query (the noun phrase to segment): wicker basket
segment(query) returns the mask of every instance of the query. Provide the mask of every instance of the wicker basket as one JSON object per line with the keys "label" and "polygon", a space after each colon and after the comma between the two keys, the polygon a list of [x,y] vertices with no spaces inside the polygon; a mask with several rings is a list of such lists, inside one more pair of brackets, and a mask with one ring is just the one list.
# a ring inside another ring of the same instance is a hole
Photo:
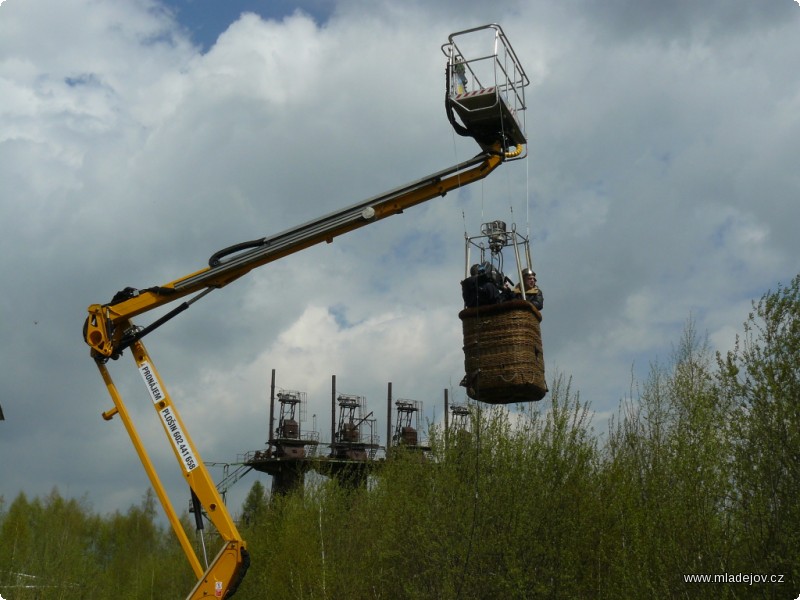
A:
{"label": "wicker basket", "polygon": [[540,323],[542,318],[540,312],[528,302],[523,300],[514,300],[492,305],[464,309],[459,314],[463,327],[467,394],[470,398],[492,404],[506,404],[541,400],[548,391],[544,374],[544,362]]}

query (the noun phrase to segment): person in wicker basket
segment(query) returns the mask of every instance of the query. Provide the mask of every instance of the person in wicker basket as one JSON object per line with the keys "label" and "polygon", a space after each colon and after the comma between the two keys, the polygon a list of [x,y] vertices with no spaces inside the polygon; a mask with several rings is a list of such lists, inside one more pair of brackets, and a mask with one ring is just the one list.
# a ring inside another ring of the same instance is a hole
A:
{"label": "person in wicker basket", "polygon": [[543,310],[543,295],[537,284],[536,273],[529,268],[525,268],[522,272],[523,281],[515,287],[513,291],[518,298],[522,297],[521,285],[524,284],[525,288],[525,294],[526,300],[530,302],[533,306],[539,310]]}

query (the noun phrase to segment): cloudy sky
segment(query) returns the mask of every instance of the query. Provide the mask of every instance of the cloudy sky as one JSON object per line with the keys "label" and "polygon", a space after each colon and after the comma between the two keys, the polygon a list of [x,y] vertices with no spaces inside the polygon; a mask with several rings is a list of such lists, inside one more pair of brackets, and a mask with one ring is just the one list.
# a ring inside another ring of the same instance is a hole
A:
{"label": "cloudy sky", "polygon": [[[472,157],[479,147],[453,134],[443,108],[443,45],[450,33],[491,22],[501,23],[531,79],[528,95],[529,158],[501,166],[489,179],[346,236],[264,267],[208,297],[144,340],[204,460],[233,463],[244,452],[265,447],[270,371],[276,369],[278,388],[306,391],[309,401],[305,430],[316,416],[323,440],[328,439],[332,374],[340,392],[365,396],[385,440],[387,382],[396,396],[424,402],[426,419],[441,421],[445,388],[454,402],[463,401],[460,300],[464,232],[475,235],[483,221],[501,219],[531,232],[535,265],[545,297],[543,332],[548,374],[564,373],[595,411],[598,430],[653,361],[666,361],[690,316],[715,349],[728,350],[748,313],[750,301],[799,272],[800,115],[800,9],[794,0],[593,1],[453,1],[311,0],[304,2],[193,0],[7,0],[0,5],[0,354],[4,366],[0,380],[0,496],[46,495],[55,485],[64,496],[86,497],[97,512],[124,510],[139,500],[149,484],[119,420],[104,422],[99,414],[113,406],[80,334],[88,304],[108,302],[118,289],[164,284],[203,267],[212,253],[231,244],[281,231]],[[128,354],[109,366],[176,504],[186,506],[186,491],[133,361]],[[230,493],[234,513],[255,477],[252,473]],[[145,325],[158,315],[145,314],[136,322]]]}

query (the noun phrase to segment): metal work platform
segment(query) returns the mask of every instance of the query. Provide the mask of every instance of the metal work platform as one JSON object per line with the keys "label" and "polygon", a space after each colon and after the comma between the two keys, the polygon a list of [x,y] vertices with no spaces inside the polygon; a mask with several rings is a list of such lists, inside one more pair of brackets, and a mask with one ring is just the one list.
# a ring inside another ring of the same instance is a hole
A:
{"label": "metal work platform", "polygon": [[[441,49],[448,59],[447,72],[447,92],[446,105],[451,122],[459,134],[474,137],[484,148],[500,140],[506,152],[506,159],[524,158],[523,146],[527,144],[525,117],[525,89],[530,82],[500,25],[492,24],[451,34]],[[455,121],[454,114],[461,120],[460,124]]]}
{"label": "metal work platform", "polygon": [[527,140],[521,124],[517,120],[516,113],[497,92],[497,88],[493,87],[455,95],[451,101],[454,109],[461,121],[465,123],[468,129],[474,132],[481,138],[495,136],[498,132],[511,144],[518,146],[526,144]]}

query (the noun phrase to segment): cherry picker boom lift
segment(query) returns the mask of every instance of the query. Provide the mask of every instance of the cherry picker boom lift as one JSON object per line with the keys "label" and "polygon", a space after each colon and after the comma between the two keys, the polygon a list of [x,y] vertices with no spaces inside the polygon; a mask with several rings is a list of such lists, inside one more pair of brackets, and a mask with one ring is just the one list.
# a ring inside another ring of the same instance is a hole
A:
{"label": "cherry picker boom lift", "polygon": [[[250,563],[248,550],[141,339],[214,290],[222,288],[256,268],[367,225],[486,177],[504,161],[520,158],[526,139],[520,119],[524,110],[524,89],[528,81],[500,27],[495,24],[453,34],[443,49],[448,59],[446,105],[451,122],[460,134],[473,136],[482,148],[481,153],[466,161],[360,203],[274,235],[234,245],[212,255],[206,267],[165,284],[144,289],[126,288],[116,294],[109,303],[90,305],[82,334],[115,406],[102,414],[106,420],[120,417],[161,504],[198,580],[187,598],[226,598],[234,594]],[[190,491],[199,527],[203,510],[224,542],[217,555],[205,569],[201,563],[162,484],[107,367],[108,359],[118,359],[126,349],[130,349]],[[491,49],[472,60],[455,45],[454,36],[477,34],[489,34]],[[185,301],[145,327],[134,326],[132,318],[188,296]],[[473,88],[467,98],[462,78],[455,79],[456,72],[471,74]]]}

